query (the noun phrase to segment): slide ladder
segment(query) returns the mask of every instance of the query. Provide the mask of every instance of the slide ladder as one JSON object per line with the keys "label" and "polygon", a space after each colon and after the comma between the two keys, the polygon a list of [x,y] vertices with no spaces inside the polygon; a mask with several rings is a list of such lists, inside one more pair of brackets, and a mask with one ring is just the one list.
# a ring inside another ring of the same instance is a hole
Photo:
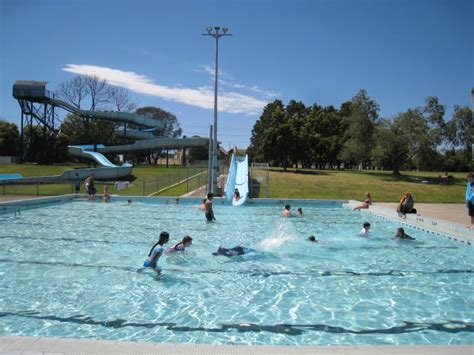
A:
{"label": "slide ladder", "polygon": [[[248,157],[246,154],[244,157],[233,154],[231,160],[225,191],[227,200],[232,201],[232,205],[237,206],[243,205],[247,201],[249,193],[248,183],[249,179],[248,170]],[[234,197],[234,191],[236,187],[239,191],[240,195],[240,199],[236,200]]]}

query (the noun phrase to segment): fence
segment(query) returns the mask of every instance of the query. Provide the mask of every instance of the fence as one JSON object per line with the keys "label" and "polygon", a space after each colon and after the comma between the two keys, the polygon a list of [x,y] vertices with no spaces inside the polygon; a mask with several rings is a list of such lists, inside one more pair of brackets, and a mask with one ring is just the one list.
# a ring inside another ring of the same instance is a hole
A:
{"label": "fence", "polygon": [[269,196],[270,177],[269,172],[269,163],[252,163],[250,171],[250,196],[253,198],[268,198]]}

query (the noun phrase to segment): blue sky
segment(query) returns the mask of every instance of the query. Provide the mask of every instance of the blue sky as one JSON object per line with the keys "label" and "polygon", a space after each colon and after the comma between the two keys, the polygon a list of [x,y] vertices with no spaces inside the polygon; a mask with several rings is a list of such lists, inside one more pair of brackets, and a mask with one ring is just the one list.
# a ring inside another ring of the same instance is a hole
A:
{"label": "blue sky", "polygon": [[214,41],[201,35],[209,25],[227,26],[233,35],[219,40],[220,75],[218,135],[225,149],[235,145],[241,148],[247,147],[253,126],[265,104],[277,98],[286,103],[293,98],[308,104],[333,105],[337,107],[363,89],[380,104],[382,117],[391,117],[408,108],[422,105],[427,96],[438,96],[441,103],[448,107],[448,118],[454,104],[471,105],[470,90],[474,85],[474,2],[469,0],[245,0],[233,1],[69,0],[0,0],[0,118],[19,123],[20,108],[11,95],[14,80],[45,80],[50,90],[77,74],[94,73],[109,80],[112,84],[130,89],[138,106],[153,105],[168,110],[178,117],[185,135],[207,135],[213,118],[213,87]]}

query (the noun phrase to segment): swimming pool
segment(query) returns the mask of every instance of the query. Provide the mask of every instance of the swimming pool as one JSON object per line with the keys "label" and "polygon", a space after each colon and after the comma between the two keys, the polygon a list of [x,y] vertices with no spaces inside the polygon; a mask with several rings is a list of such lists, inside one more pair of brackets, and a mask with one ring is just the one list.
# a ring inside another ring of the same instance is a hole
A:
{"label": "swimming pool", "polygon": [[[281,206],[215,206],[217,222],[208,224],[195,204],[176,205],[116,202],[108,204],[77,201],[20,212],[0,215],[0,238],[2,245],[0,253],[0,335],[47,336],[182,343],[305,345],[354,344],[474,344],[473,247],[405,226],[406,233],[416,237],[416,241],[399,241],[392,238],[398,223],[342,208],[304,207],[304,217],[284,218],[280,216]],[[140,270],[146,255],[162,230],[170,231],[170,246],[187,234],[192,235],[194,244],[184,254],[166,255],[159,261],[164,272],[158,279],[153,272]],[[211,256],[220,244],[229,247],[241,245],[255,249],[253,253],[231,258]],[[366,219],[372,224],[370,238],[358,237],[357,233]],[[311,233],[325,243],[311,243],[305,240]]]}

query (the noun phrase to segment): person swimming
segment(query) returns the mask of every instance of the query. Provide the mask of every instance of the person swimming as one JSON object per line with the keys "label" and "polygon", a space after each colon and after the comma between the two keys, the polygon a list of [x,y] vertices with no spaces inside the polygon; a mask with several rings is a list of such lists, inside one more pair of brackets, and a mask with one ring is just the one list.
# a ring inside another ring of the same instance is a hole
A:
{"label": "person swimming", "polygon": [[363,228],[360,230],[359,235],[364,236],[370,235],[369,234],[370,226],[371,226],[369,222],[365,222],[363,225]]}
{"label": "person swimming", "polygon": [[307,239],[308,241],[313,242],[319,242],[314,235],[310,235]]}
{"label": "person swimming", "polygon": [[406,234],[405,235],[404,229],[400,227],[401,228],[397,228],[397,232],[396,233],[395,238],[411,240],[415,240],[416,239],[412,237]]}
{"label": "person swimming", "polygon": [[186,235],[182,240],[182,241],[178,243],[171,247],[167,248],[165,252],[167,253],[171,253],[179,251],[185,251],[185,248],[190,247],[192,244],[192,239],[190,236]]}
{"label": "person swimming", "polygon": [[255,251],[252,249],[240,246],[237,246],[229,249],[222,246],[219,246],[217,252],[213,252],[212,255],[216,256],[221,255],[229,257],[240,255],[243,255]]}
{"label": "person swimming", "polygon": [[282,213],[283,216],[286,217],[290,217],[291,215],[291,207],[288,203],[287,206],[286,204]]}
{"label": "person swimming", "polygon": [[157,264],[158,261],[163,254],[164,249],[163,246],[165,244],[169,241],[169,233],[163,230],[160,234],[159,241],[153,245],[153,246],[150,250],[147,258],[143,265],[145,267],[149,267],[153,268],[156,272],[160,273],[161,269]]}
{"label": "person swimming", "polygon": [[298,208],[297,211],[297,215],[302,216],[303,215],[303,211],[302,208]]}

